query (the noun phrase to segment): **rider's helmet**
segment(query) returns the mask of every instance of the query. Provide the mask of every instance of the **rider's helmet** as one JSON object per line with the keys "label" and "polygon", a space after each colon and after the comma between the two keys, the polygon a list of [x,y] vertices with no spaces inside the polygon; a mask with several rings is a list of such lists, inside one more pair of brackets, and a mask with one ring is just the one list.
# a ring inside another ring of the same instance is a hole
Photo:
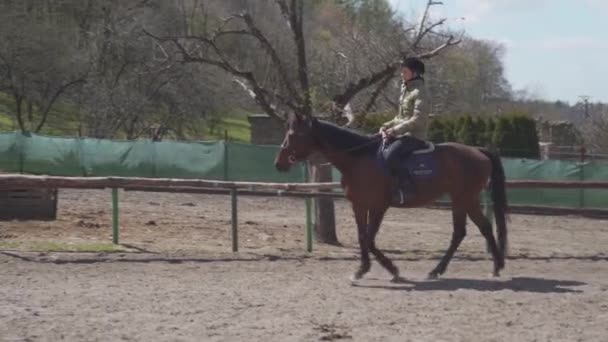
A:
{"label": "rider's helmet", "polygon": [[415,57],[407,57],[402,60],[401,65],[402,68],[407,68],[416,73],[419,75],[423,75],[425,72],[425,64],[419,59]]}

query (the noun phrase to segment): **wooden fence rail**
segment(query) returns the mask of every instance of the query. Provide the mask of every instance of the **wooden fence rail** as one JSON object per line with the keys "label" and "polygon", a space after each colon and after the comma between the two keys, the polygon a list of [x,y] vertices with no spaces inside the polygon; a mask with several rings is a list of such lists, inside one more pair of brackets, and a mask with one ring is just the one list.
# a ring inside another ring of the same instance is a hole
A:
{"label": "wooden fence rail", "polygon": [[[336,190],[341,188],[340,183],[333,182],[329,183],[273,183],[251,182],[236,182],[194,179],[145,178],[127,177],[70,177],[40,176],[9,174],[0,174],[0,190],[34,188],[65,188],[88,189],[121,188],[196,188],[261,191],[289,191],[304,192]],[[551,181],[529,180],[511,180],[506,182],[509,188],[544,188],[567,189],[608,189],[608,182],[588,181]]]}
{"label": "wooden fence rail", "polygon": [[[121,177],[72,177],[38,176],[14,174],[0,174],[0,190],[53,188],[92,189],[112,189],[113,242],[117,244],[119,240],[118,209],[118,188],[127,191],[164,192],[207,194],[231,194],[233,252],[238,250],[238,208],[237,204],[238,195],[271,197],[276,196],[303,198],[307,200],[307,215],[306,232],[307,250],[312,252],[312,231],[310,199],[317,197],[326,197],[339,198],[343,197],[343,192],[334,190],[341,189],[340,183],[272,183],[250,182],[234,182],[194,179],[139,178]],[[507,182],[507,188],[542,188],[565,189],[608,189],[608,182],[512,180]],[[587,209],[579,209],[582,214]],[[486,197],[486,204],[490,207]],[[533,209],[538,207],[528,207]]]}
{"label": "wooden fence rail", "polygon": [[340,183],[272,183],[250,182],[236,182],[194,179],[145,178],[117,177],[67,177],[2,174],[0,177],[0,189],[51,188],[99,189],[110,188],[124,188],[145,187],[168,188],[186,187],[197,188],[209,188],[245,190],[272,190],[295,191],[311,191],[332,190],[340,187]]}

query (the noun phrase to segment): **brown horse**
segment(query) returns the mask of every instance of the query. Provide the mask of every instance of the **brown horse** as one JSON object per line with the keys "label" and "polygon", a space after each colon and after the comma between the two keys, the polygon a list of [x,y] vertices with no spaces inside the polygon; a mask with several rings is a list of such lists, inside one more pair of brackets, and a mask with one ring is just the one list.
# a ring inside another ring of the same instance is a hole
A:
{"label": "brown horse", "polygon": [[[375,239],[384,216],[391,203],[391,184],[390,177],[377,156],[383,140],[377,135],[365,135],[313,118],[302,118],[294,115],[288,122],[285,138],[275,161],[276,169],[287,172],[294,163],[305,160],[314,152],[319,152],[342,173],[342,188],[347,199],[351,202],[357,224],[360,249],[360,267],[354,275],[353,280],[361,279],[371,268],[369,253],[373,254],[381,265],[393,275],[393,281],[401,281],[398,268],[376,246]],[[429,274],[429,279],[435,279],[445,272],[450,261],[466,234],[467,215],[477,226],[485,238],[494,263],[494,277],[505,267],[505,254],[507,246],[507,229],[505,219],[507,207],[504,170],[499,157],[487,150],[455,143],[437,144],[431,154],[436,162],[435,173],[432,177],[414,177],[416,197],[401,207],[407,208],[424,206],[433,202],[446,193],[451,197],[453,220],[453,232],[450,244],[443,258]],[[480,206],[480,194],[489,181],[497,227],[497,244],[492,229],[492,224],[484,215]]]}

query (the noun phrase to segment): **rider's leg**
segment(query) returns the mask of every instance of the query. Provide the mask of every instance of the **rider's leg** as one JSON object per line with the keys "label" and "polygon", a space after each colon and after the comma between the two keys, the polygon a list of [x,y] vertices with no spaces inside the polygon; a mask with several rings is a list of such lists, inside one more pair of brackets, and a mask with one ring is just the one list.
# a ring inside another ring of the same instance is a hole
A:
{"label": "rider's leg", "polygon": [[392,202],[396,204],[402,204],[414,198],[416,194],[415,193],[414,182],[410,175],[403,174],[400,165],[404,160],[410,156],[412,152],[420,147],[421,141],[408,136],[403,136],[394,142],[385,152],[385,158],[393,179],[392,190]]}
{"label": "rider's leg", "polygon": [[[405,160],[411,156],[413,152],[426,146],[426,143],[423,141],[410,136],[404,136],[402,140],[403,142],[403,146],[401,150],[401,154],[400,159]],[[408,171],[403,175],[402,184],[402,188],[404,192],[405,202],[409,201],[416,197],[415,183],[412,177],[413,177]]]}
{"label": "rider's leg", "polygon": [[391,175],[392,182],[391,187],[391,202],[397,204],[403,204],[405,199],[402,189],[402,182],[400,176],[400,170],[399,165],[401,161],[401,151],[403,148],[403,142],[400,138],[391,144],[383,153],[384,159],[386,160],[387,166]]}
{"label": "rider's leg", "polygon": [[399,168],[399,164],[401,160],[400,155],[401,157],[401,151],[403,148],[403,140],[399,139],[393,142],[383,153],[383,155],[389,169],[392,173],[396,173]]}

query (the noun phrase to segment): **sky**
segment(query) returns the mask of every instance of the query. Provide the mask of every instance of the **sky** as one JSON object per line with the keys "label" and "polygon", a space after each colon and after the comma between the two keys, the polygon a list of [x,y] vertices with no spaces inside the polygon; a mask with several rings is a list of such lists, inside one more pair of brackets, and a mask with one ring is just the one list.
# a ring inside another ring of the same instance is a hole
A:
{"label": "sky", "polygon": [[[579,95],[586,95],[591,97],[590,101],[608,102],[608,0],[443,0],[444,6],[434,6],[434,18],[447,17],[449,25],[457,29],[464,29],[466,33],[476,38],[489,39],[501,42],[506,46],[506,54],[504,58],[507,78],[515,90],[528,89],[543,99],[552,101],[561,100],[573,104],[580,100]],[[389,0],[396,9],[405,15],[422,12],[427,0]]]}

